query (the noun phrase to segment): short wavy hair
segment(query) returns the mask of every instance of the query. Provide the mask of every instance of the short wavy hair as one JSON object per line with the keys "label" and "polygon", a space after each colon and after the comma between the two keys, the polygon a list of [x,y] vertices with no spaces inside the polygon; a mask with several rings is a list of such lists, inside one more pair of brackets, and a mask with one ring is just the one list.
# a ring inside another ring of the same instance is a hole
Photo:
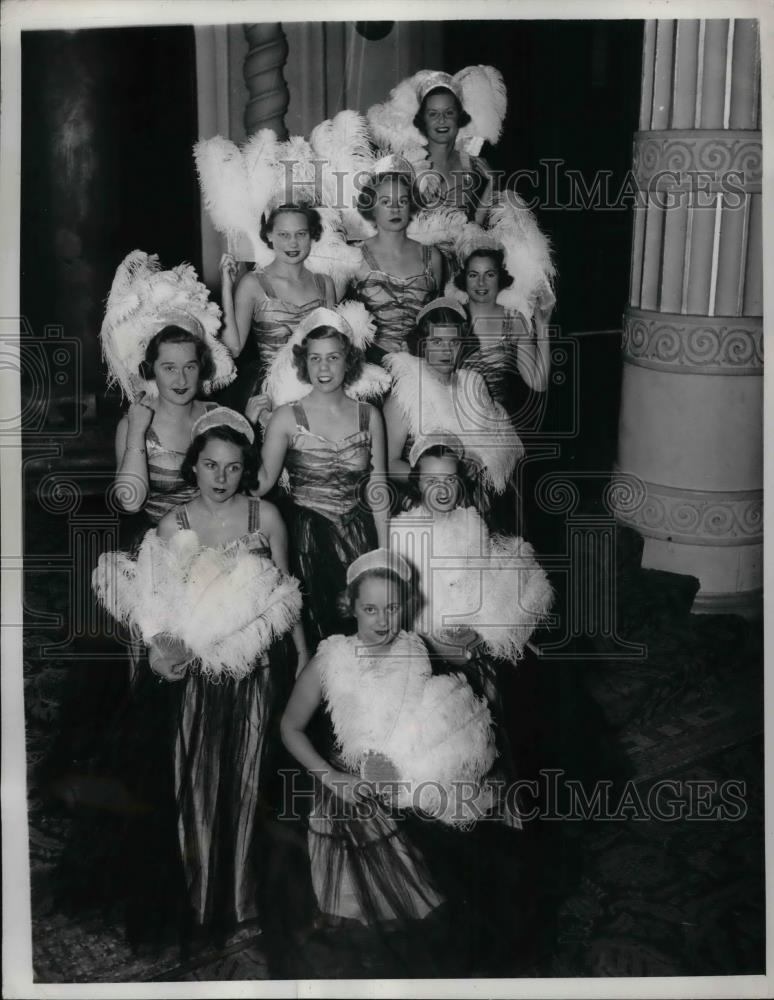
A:
{"label": "short wavy hair", "polygon": [[489,258],[495,261],[498,272],[498,292],[513,285],[514,278],[507,270],[504,263],[504,251],[496,248],[490,249],[481,248],[472,251],[466,259],[462,268],[455,276],[453,280],[456,287],[462,291],[466,291],[466,272],[472,260],[476,258]]}
{"label": "short wavy hair", "polygon": [[377,188],[385,180],[394,179],[403,183],[406,187],[409,195],[410,205],[410,217],[412,218],[418,213],[422,206],[419,189],[416,180],[411,180],[407,174],[396,172],[386,172],[367,179],[361,186],[357,200],[357,210],[364,219],[372,221],[377,198]]}
{"label": "short wavy hair", "polygon": [[319,212],[310,205],[287,203],[272,209],[268,216],[262,216],[260,230],[261,238],[266,245],[273,248],[270,236],[276,219],[279,214],[288,213],[300,214],[306,218],[312,242],[317,242],[321,238],[323,230],[322,219]]}
{"label": "short wavy hair", "polygon": [[443,306],[432,310],[425,314],[421,321],[412,331],[407,340],[407,345],[414,356],[420,357],[424,356],[424,345],[432,326],[440,325],[461,327],[463,350],[460,354],[460,362],[469,338],[468,323],[455,311]]}
{"label": "short wavy hair", "polygon": [[256,488],[258,481],[258,474],[259,462],[257,451],[244,434],[227,425],[216,425],[208,428],[194,438],[187,451],[181,467],[181,476],[186,483],[192,486],[197,486],[197,481],[194,467],[197,463],[200,455],[207,443],[211,440],[219,440],[234,444],[241,448],[244,466],[237,492],[244,492]]}
{"label": "short wavy hair", "polygon": [[345,361],[346,371],[344,381],[345,387],[358,379],[363,371],[364,361],[364,353],[350,341],[348,337],[335,328],[327,325],[322,325],[311,330],[303,339],[300,345],[293,345],[293,362],[301,381],[310,384],[307,361],[308,347],[310,341],[317,341],[325,339],[333,339],[337,341],[345,352]]}
{"label": "short wavy hair", "polygon": [[165,344],[190,343],[194,345],[196,352],[196,357],[200,370],[199,379],[200,383],[213,377],[215,373],[215,366],[209,347],[204,339],[196,336],[187,330],[175,325],[170,325],[165,327],[153,336],[146,347],[144,359],[140,363],[138,367],[139,375],[147,381],[154,380],[153,367],[159,356],[161,347]]}
{"label": "short wavy hair", "polygon": [[439,86],[430,90],[424,97],[413,119],[413,125],[419,130],[422,135],[427,136],[424,120],[424,115],[428,99],[435,95],[443,93],[449,94],[453,98],[458,114],[458,127],[462,128],[471,122],[471,117],[464,108],[460,101],[454,93],[446,87]]}

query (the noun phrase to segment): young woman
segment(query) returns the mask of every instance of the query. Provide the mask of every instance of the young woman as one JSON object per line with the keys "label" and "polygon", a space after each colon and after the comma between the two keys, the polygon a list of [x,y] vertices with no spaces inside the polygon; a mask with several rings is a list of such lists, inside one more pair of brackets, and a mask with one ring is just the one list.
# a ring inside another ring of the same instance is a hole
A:
{"label": "young woman", "polygon": [[[117,383],[130,403],[115,432],[116,475],[110,495],[130,517],[122,518],[119,542],[124,549],[134,548],[150,527],[155,527],[168,509],[195,496],[196,487],[182,480],[181,468],[194,422],[216,404],[203,401],[200,396],[227,384],[235,373],[230,353],[214,338],[220,326],[220,312],[190,266],[181,265],[170,271],[161,270],[157,256],[135,250],[118,266],[108,300],[100,337],[110,383]],[[135,676],[144,648],[139,644],[129,645],[129,661],[116,657],[111,662],[87,660],[74,666],[64,695],[57,738],[38,775],[54,794],[73,802],[81,800],[80,784],[106,733],[111,718],[130,693],[130,682]]]}
{"label": "young woman", "polygon": [[193,497],[197,488],[182,479],[181,468],[195,421],[215,405],[198,399],[202,382],[211,377],[214,365],[205,341],[177,325],[164,326],[149,342],[139,369],[140,377],[154,382],[158,396],[152,397],[145,391],[140,391],[117,426],[115,442],[116,461],[115,494],[127,512],[145,514],[140,531],[156,524],[173,507]]}
{"label": "young woman", "polygon": [[376,322],[377,331],[374,343],[368,352],[369,360],[380,362],[386,353],[407,350],[407,340],[413,329],[418,312],[437,292],[442,282],[442,258],[438,248],[423,245],[408,237],[406,232],[412,217],[418,209],[413,171],[409,163],[399,157],[388,157],[377,162],[374,174],[362,189],[358,199],[358,208],[361,215],[376,226],[378,234],[362,243],[364,265],[353,284],[353,297],[364,303]]}
{"label": "young woman", "polygon": [[267,370],[280,347],[285,344],[301,319],[320,306],[334,307],[336,298],[332,278],[309,271],[305,264],[314,243],[322,236],[322,221],[316,209],[304,205],[286,204],[273,209],[261,223],[261,238],[275,253],[275,260],[262,270],[247,271],[234,287],[238,270],[237,261],[228,253],[221,258],[221,270],[224,322],[222,340],[235,357],[239,357],[250,340],[250,354],[240,367],[240,384],[234,404],[244,412],[249,399],[255,399],[249,416],[255,421],[270,403],[260,392]]}
{"label": "young woman", "polygon": [[427,140],[427,159],[436,183],[423,188],[423,203],[430,208],[455,208],[464,212],[468,219],[482,225],[493,202],[494,179],[489,166],[483,158],[471,155],[457,147],[458,131],[472,120],[463,106],[461,88],[448,74],[436,73],[423,82],[418,91],[420,105],[412,123]]}
{"label": "young woman", "polygon": [[456,667],[462,668],[476,693],[487,699],[498,726],[498,745],[504,762],[509,755],[500,686],[503,670],[524,657],[526,644],[535,628],[546,618],[554,596],[551,586],[530,545],[519,538],[491,533],[472,502],[475,487],[470,475],[471,463],[459,438],[446,434],[437,434],[418,439],[411,450],[410,508],[390,520],[390,543],[392,550],[404,556],[414,568],[422,585],[424,602],[417,625],[435,652]]}
{"label": "young woman", "polygon": [[124,899],[130,938],[164,940],[168,934],[190,935],[205,931],[222,937],[242,923],[257,918],[258,873],[255,840],[264,784],[264,751],[273,713],[287,696],[291,677],[285,636],[293,635],[299,670],[308,658],[299,619],[301,599],[298,583],[288,576],[286,531],[275,507],[244,494],[257,481],[253,430],[242,415],[218,407],[197,420],[181,473],[197,490],[197,497],[169,512],[145,538],[135,558],[114,552],[102,557],[93,582],[100,598],[115,617],[134,622],[149,648],[149,667],[139,677],[133,707],[115,730],[111,766],[127,792],[130,819],[114,831],[105,831],[104,864],[94,866],[90,880],[97,895]]}
{"label": "young woman", "polygon": [[363,364],[363,353],[353,345],[350,325],[334,310],[319,309],[305,317],[297,331],[292,353],[300,381],[312,388],[300,401],[283,405],[274,411],[266,428],[259,474],[259,492],[262,496],[276,483],[284,467],[287,471],[293,511],[290,522],[292,570],[305,585],[305,614],[311,643],[337,631],[340,621],[335,599],[342,589],[346,566],[361,554],[386,541],[387,504],[385,500],[385,439],[381,413],[374,405],[349,398],[344,389],[358,377]]}
{"label": "young woman", "polygon": [[520,399],[524,394],[518,383],[535,392],[545,392],[550,374],[551,354],[546,326],[549,314],[536,310],[534,329],[520,314],[509,312],[496,301],[500,291],[513,284],[513,278],[505,269],[502,249],[484,248],[474,250],[463,262],[462,269],[454,279],[455,285],[467,295],[471,334],[478,346],[465,363],[477,369],[484,377],[493,398],[512,414],[518,411]]}
{"label": "young woman", "polygon": [[419,314],[411,354],[391,355],[386,364],[393,377],[393,387],[384,407],[387,437],[389,475],[405,481],[410,471],[407,455],[416,437],[435,431],[445,431],[459,436],[466,448],[479,456],[482,480],[486,488],[479,496],[485,503],[489,492],[503,493],[524,449],[502,407],[491,399],[483,379],[476,371],[460,367],[468,319],[461,305],[451,298],[440,298],[427,305]]}
{"label": "young woman", "polygon": [[[309,850],[313,885],[321,913],[371,924],[427,916],[442,900],[403,825],[404,810],[417,810],[450,826],[470,822],[484,814],[491,800],[482,783],[494,760],[488,710],[460,677],[433,678],[429,660],[419,637],[401,628],[411,602],[410,569],[404,560],[381,548],[359,558],[347,570],[347,604],[358,625],[356,635],[328,637],[297,681],[281,723],[282,738],[288,750],[315,776],[315,803],[309,822]],[[321,705],[331,721],[332,737],[324,748],[315,746],[305,730]],[[467,780],[468,802],[464,807],[457,792]]]}

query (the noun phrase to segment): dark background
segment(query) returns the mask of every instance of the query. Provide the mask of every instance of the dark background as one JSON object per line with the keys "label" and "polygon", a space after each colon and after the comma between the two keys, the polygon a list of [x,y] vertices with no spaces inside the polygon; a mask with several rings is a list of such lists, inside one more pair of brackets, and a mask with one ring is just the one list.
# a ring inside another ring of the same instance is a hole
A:
{"label": "dark background", "polygon": [[[135,247],[158,253],[165,268],[186,260],[201,270],[199,198],[191,150],[197,134],[194,32],[190,26],[22,33],[22,143],[21,302],[33,336],[41,338],[46,324],[59,325],[82,345],[84,390],[96,398],[99,442],[110,450],[119,401],[115,393],[106,399],[97,337],[105,301],[118,262]],[[566,169],[579,171],[590,188],[597,170],[611,171],[610,192],[617,193],[631,164],[632,133],[637,127],[642,35],[641,21],[449,21],[444,25],[444,69],[453,72],[476,61],[498,66],[506,79],[509,105],[502,142],[482,151],[495,169],[538,170],[539,184],[523,181],[516,187],[525,198],[538,197],[538,221],[553,243],[558,270],[555,322],[558,336],[573,338],[569,367],[548,391],[541,431],[568,431],[578,410],[584,431],[561,444],[564,464],[608,469],[614,460],[620,375],[619,328],[627,297],[632,209],[568,208],[550,204],[541,161],[560,159],[558,202],[567,202]],[[83,439],[83,451],[94,448],[93,434]],[[69,382],[51,391],[66,396]]]}

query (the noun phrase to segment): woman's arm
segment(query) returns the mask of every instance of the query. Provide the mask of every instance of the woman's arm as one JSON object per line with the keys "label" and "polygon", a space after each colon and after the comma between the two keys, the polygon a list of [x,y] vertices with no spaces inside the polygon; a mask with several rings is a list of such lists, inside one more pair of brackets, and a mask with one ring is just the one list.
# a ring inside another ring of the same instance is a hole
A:
{"label": "woman's arm", "polygon": [[221,337],[222,341],[234,357],[238,357],[243,348],[249,332],[256,299],[261,290],[254,273],[248,272],[239,280],[234,291],[234,283],[238,266],[231,254],[224,254],[221,260],[223,323]]}
{"label": "woman's arm", "polygon": [[383,415],[386,428],[386,438],[387,466],[390,476],[402,480],[406,480],[410,472],[410,466],[402,457],[408,434],[403,415],[397,402],[394,397],[389,396],[384,404]]}
{"label": "woman's arm", "polygon": [[544,312],[536,308],[533,325],[528,323],[522,315],[518,314],[515,318],[517,329],[514,339],[517,347],[517,364],[520,376],[533,391],[544,392],[548,385],[551,363],[551,348],[548,333],[548,322],[551,310]]}
{"label": "woman's arm", "polygon": [[[261,526],[269,541],[272,561],[283,572],[290,575],[288,555],[288,548],[287,529],[279,512],[274,505],[266,501],[261,501]],[[308,646],[300,619],[293,628],[292,636],[297,655],[297,662],[296,675],[297,677],[309,660]]]}
{"label": "woman's arm", "polygon": [[292,408],[288,406],[283,406],[274,412],[266,427],[261,454],[261,464],[258,475],[258,483],[257,494],[262,497],[274,486],[278,479],[282,470],[292,434],[293,423]]}
{"label": "woman's arm", "polygon": [[376,528],[379,547],[386,547],[388,543],[388,523],[390,511],[389,492],[386,463],[386,448],[384,424],[381,412],[374,406],[370,406],[371,466],[368,488],[369,500]]}
{"label": "woman's arm", "polygon": [[438,248],[433,245],[431,259],[431,267],[435,282],[436,287],[441,295],[444,293],[444,261],[443,256]]}
{"label": "woman's arm", "polygon": [[496,190],[495,177],[488,163],[482,157],[477,157],[477,171],[482,180],[482,186],[481,191],[478,197],[478,206],[474,214],[473,221],[480,226],[483,226],[494,202],[494,195]]}
{"label": "woman's arm", "polygon": [[142,393],[136,402],[130,405],[128,412],[120,421],[117,427],[115,441],[116,464],[115,487],[116,497],[125,511],[134,513],[142,509],[147,498],[149,487],[145,436],[153,418],[154,412],[152,408],[142,402],[146,394]]}
{"label": "woman's arm", "polygon": [[281,738],[288,751],[323,783],[347,801],[354,802],[364,798],[364,784],[359,777],[336,770],[317,752],[305,732],[306,727],[322,701],[322,685],[317,661],[314,657],[298,677],[280,723]]}

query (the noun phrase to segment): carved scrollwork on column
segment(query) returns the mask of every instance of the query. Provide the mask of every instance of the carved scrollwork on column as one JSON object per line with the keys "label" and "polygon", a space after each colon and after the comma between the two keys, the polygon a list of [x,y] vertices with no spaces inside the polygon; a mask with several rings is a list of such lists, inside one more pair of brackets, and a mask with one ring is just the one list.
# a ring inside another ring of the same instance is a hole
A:
{"label": "carved scrollwork on column", "polygon": [[284,121],[289,103],[289,91],[282,72],[288,56],[288,44],[280,22],[268,23],[246,24],[243,29],[250,48],[244,62],[244,78],[249,94],[244,114],[245,131],[248,136],[262,128],[271,128],[281,140],[289,136]]}
{"label": "carved scrollwork on column", "polygon": [[630,307],[625,313],[622,346],[625,361],[630,364],[683,374],[762,375],[763,359],[763,336],[761,319],[754,317],[710,317],[679,315],[638,310]]}

